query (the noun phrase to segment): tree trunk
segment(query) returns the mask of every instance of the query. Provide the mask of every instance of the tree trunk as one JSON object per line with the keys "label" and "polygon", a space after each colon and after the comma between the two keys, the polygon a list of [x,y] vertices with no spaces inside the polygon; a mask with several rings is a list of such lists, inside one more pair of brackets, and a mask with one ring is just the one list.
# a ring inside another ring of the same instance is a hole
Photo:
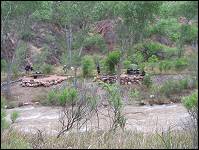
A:
{"label": "tree trunk", "polygon": [[69,67],[71,67],[71,54],[72,56],[71,52],[72,38],[72,30],[71,25],[69,25],[69,29],[66,28],[66,26],[65,26],[66,38],[66,42],[68,53],[69,54],[68,57],[69,63]]}
{"label": "tree trunk", "polygon": [[10,98],[11,94],[11,88],[10,90],[11,85],[10,87],[11,83],[10,85],[11,80],[12,68],[12,61],[8,61],[7,64],[7,83],[6,87],[7,85],[6,90],[6,97],[9,98]]}

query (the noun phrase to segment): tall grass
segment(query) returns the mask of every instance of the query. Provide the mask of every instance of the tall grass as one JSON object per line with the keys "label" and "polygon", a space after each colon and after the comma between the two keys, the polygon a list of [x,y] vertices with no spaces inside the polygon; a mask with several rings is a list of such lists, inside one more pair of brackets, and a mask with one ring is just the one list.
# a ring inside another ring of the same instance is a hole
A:
{"label": "tall grass", "polygon": [[189,133],[184,131],[178,132],[172,131],[168,131],[160,134],[156,133],[150,134],[145,134],[136,132],[128,131],[123,132],[117,131],[119,132],[91,131],[83,133],[70,133],[66,136],[61,137],[58,139],[54,136],[50,136],[39,134],[23,134],[16,132],[12,131],[2,135],[2,139],[1,146],[3,148],[32,148],[36,149],[40,148],[44,149],[49,148],[57,149],[59,148],[86,149],[90,148],[95,149],[114,149],[112,148],[119,149],[135,149],[139,148],[146,149],[144,148],[155,149],[171,148],[174,149],[186,149],[195,148],[192,143],[192,139]]}

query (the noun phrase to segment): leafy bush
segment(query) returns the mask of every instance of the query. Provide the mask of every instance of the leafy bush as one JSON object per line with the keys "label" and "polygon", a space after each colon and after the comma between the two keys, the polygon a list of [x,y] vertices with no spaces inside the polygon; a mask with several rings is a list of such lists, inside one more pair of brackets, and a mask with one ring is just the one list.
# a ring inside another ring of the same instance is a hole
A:
{"label": "leafy bush", "polygon": [[97,47],[103,52],[107,50],[106,44],[104,39],[100,34],[97,34],[90,36],[86,38],[85,39],[83,43],[83,44],[86,48],[88,46],[93,46],[93,45]]}
{"label": "leafy bush", "polygon": [[181,27],[181,31],[180,38],[181,42],[186,43],[190,43],[196,40],[198,36],[198,27],[194,25],[187,25],[183,24]]}
{"label": "leafy bush", "polygon": [[106,65],[107,65],[109,71],[111,74],[115,73],[115,66],[119,63],[121,55],[121,52],[119,51],[112,51],[112,53],[111,51],[107,57],[106,61]]}
{"label": "leafy bush", "polygon": [[147,88],[151,87],[152,83],[151,75],[147,74],[144,76],[143,82],[144,86],[145,84]]}
{"label": "leafy bush", "polygon": [[198,107],[198,92],[196,91],[194,92],[190,95],[185,97],[183,97],[182,101],[185,107],[189,110],[193,109],[197,107]]}
{"label": "leafy bush", "polygon": [[13,113],[12,111],[11,118],[13,124],[19,116],[19,113],[17,111],[14,111]]}
{"label": "leafy bush", "polygon": [[22,32],[22,33],[21,37],[22,35],[21,39],[25,41],[30,41],[32,39],[33,35],[30,31],[28,32]]}
{"label": "leafy bush", "polygon": [[124,62],[123,60],[123,65],[125,69],[129,68],[131,64],[131,61],[127,60],[125,60]]}
{"label": "leafy bush", "polygon": [[170,18],[166,19],[161,19],[154,25],[149,28],[150,35],[151,34],[157,34],[168,37],[171,40],[175,42],[179,39],[180,35],[179,30],[180,32],[180,25],[177,20],[178,19],[173,18]]}
{"label": "leafy bush", "polygon": [[151,63],[159,62],[158,61],[158,57],[154,55],[152,55],[152,56],[148,58],[148,62]]}
{"label": "leafy bush", "polygon": [[179,50],[177,47],[170,47],[164,46],[163,51],[166,59],[167,57],[169,60],[169,58],[178,56]]}
{"label": "leafy bush", "polygon": [[58,98],[57,91],[53,90],[49,92],[47,96],[48,102],[48,104],[53,104],[54,105],[58,104]]}
{"label": "leafy bush", "polygon": [[188,79],[185,79],[177,81],[169,80],[164,83],[161,87],[159,92],[168,97],[172,96],[170,95],[173,94],[182,92],[183,89],[192,89],[197,87],[197,84],[193,84],[195,80],[191,78],[186,78]]}
{"label": "leafy bush", "polygon": [[73,88],[65,88],[67,89],[57,90],[53,90],[49,92],[47,98],[48,100],[48,104],[53,105],[58,105],[65,106],[67,104],[74,104],[75,100],[76,97],[77,99],[77,94],[78,94],[77,90]]}
{"label": "leafy bush", "polygon": [[87,55],[83,57],[82,62],[82,67],[83,75],[84,77],[88,77],[88,76],[92,75],[92,71],[94,67],[94,62],[92,57]]}
{"label": "leafy bush", "polygon": [[4,109],[5,105],[5,98],[3,97],[1,97],[1,131],[8,127],[8,124],[5,119],[6,115],[5,108]]}
{"label": "leafy bush", "polygon": [[71,104],[69,105],[74,104],[75,100],[76,97],[77,99],[77,90],[73,88],[69,88],[71,89],[65,89],[61,91],[60,92],[58,95],[59,104],[63,106],[66,104]]}
{"label": "leafy bush", "polygon": [[136,53],[132,55],[130,59],[131,59],[131,61],[135,64],[139,64],[143,62],[144,62],[145,58],[144,60],[144,54],[143,56],[142,52],[138,51],[136,52],[134,52]]}
{"label": "leafy bush", "polygon": [[175,68],[177,71],[181,71],[185,69],[188,65],[188,60],[184,58],[180,58],[176,60],[174,66],[175,64]]}
{"label": "leafy bush", "polygon": [[13,77],[16,78],[20,75],[19,67],[15,64],[14,63],[12,67]]}
{"label": "leafy bush", "polygon": [[134,70],[139,68],[140,67],[136,64],[131,64],[130,63],[129,68]]}
{"label": "leafy bush", "polygon": [[4,72],[6,71],[7,64],[5,60],[6,59],[1,59],[1,71],[5,71]]}
{"label": "leafy bush", "polygon": [[128,95],[130,98],[130,100],[139,100],[141,95],[140,96],[140,92],[136,89],[132,89],[134,90],[130,90],[128,94]]}
{"label": "leafy bush", "polygon": [[161,61],[159,64],[159,68],[161,72],[163,71],[167,71],[171,69],[172,67],[173,69],[173,62],[170,60],[163,60],[165,61]]}
{"label": "leafy bush", "polygon": [[178,82],[169,80],[170,81],[166,81],[160,89],[160,93],[168,97],[170,97],[171,94],[178,93],[183,89],[180,87]]}
{"label": "leafy bush", "polygon": [[164,52],[164,49],[168,47],[164,45],[157,42],[151,41],[152,40],[147,40],[142,43],[140,43],[136,44],[133,48],[134,51],[133,51],[129,53],[131,61],[138,64],[148,60],[153,55],[158,56],[156,57],[160,57],[156,54],[159,52]]}
{"label": "leafy bush", "polygon": [[48,64],[44,63],[46,64],[43,64],[41,69],[42,71],[42,73],[47,74],[51,73],[53,69],[52,65]]}
{"label": "leafy bush", "polygon": [[110,85],[106,83],[102,83],[103,88],[108,92],[108,101],[110,106],[112,106],[113,116],[113,120],[111,128],[112,131],[115,131],[119,126],[122,129],[124,129],[126,123],[126,119],[124,115],[122,113],[123,105],[122,96],[121,98],[120,88],[118,86],[114,85]]}

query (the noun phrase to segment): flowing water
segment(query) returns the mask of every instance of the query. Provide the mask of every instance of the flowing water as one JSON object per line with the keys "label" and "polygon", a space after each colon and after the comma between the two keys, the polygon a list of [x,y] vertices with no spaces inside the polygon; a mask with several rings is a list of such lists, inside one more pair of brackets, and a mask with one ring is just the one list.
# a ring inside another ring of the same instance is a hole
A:
{"label": "flowing water", "polygon": [[[181,129],[184,123],[189,120],[189,115],[184,107],[180,104],[171,104],[169,105],[139,106],[134,106],[128,105],[124,107],[124,112],[127,119],[126,125],[126,129],[134,130],[139,131],[146,133],[154,132],[162,130],[166,130],[170,128],[175,129]],[[17,129],[23,132],[30,132],[34,133],[39,129],[47,133],[52,134],[57,134],[61,128],[59,120],[61,109],[60,107],[55,107],[33,106],[25,106],[12,109],[6,109],[7,114],[6,119],[11,122],[10,116],[13,111],[18,111],[20,115],[12,126]],[[91,118],[91,120],[84,126],[81,129],[82,132],[91,129],[109,129],[110,125],[110,118],[106,116],[108,113],[107,108],[101,108],[99,111],[99,127],[98,122],[95,116]]]}

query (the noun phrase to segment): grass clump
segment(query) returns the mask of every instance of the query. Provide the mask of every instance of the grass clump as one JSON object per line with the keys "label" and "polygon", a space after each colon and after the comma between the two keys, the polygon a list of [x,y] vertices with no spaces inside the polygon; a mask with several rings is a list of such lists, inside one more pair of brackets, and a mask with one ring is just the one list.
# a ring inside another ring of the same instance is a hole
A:
{"label": "grass clump", "polygon": [[12,111],[11,117],[12,123],[15,123],[17,118],[19,117],[19,112],[15,111],[13,113]]}

